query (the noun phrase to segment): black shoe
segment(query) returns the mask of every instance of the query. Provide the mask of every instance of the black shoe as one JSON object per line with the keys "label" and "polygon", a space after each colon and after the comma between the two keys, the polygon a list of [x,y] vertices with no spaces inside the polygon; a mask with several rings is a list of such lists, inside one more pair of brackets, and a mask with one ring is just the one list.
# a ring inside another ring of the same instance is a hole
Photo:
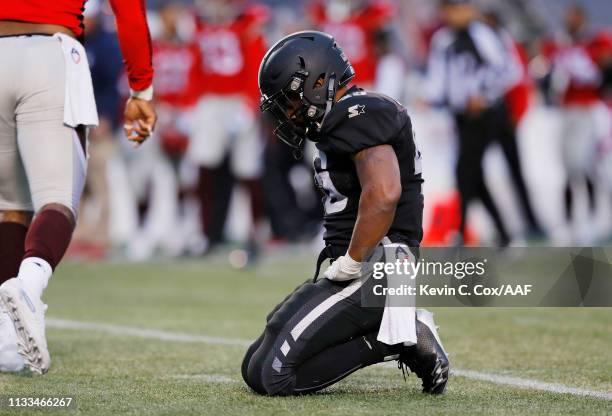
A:
{"label": "black shoe", "polygon": [[247,254],[247,267],[251,267],[256,266],[260,259],[260,255],[261,251],[260,245],[253,239],[248,241],[246,245],[245,250]]}
{"label": "black shoe", "polygon": [[400,354],[399,361],[399,366],[403,371],[403,366],[406,366],[422,380],[423,392],[431,394],[440,394],[444,393],[449,377],[450,364],[446,353],[439,338],[432,313],[423,309],[417,309],[416,317],[417,344],[413,346],[405,347]]}
{"label": "black shoe", "polygon": [[542,229],[538,227],[537,229],[530,229],[526,236],[526,240],[530,243],[535,244],[541,244],[546,242],[547,240],[547,235]]}

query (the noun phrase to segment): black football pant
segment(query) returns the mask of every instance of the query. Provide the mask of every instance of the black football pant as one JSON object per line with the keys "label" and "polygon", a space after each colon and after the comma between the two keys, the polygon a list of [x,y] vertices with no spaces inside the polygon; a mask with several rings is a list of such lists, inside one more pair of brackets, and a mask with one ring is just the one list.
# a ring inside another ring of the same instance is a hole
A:
{"label": "black football pant", "polygon": [[529,195],[521,166],[516,134],[516,128],[513,123],[509,112],[505,103],[499,103],[492,111],[488,121],[495,130],[492,133],[498,140],[507,161],[511,178],[517,192],[520,207],[524,216],[527,226],[531,232],[542,232],[541,226],[536,218]]}
{"label": "black football pant", "polygon": [[383,307],[367,308],[361,306],[361,290],[369,290],[361,286],[361,280],[339,283],[322,278],[315,283],[307,282],[301,285],[269,314],[264,332],[248,349],[242,365],[242,374],[245,381],[253,390],[262,395],[293,395],[311,393],[332,385],[358,369],[396,357],[400,346],[389,346],[376,340],[383,312]]}
{"label": "black football pant", "polygon": [[200,167],[199,172],[198,194],[200,201],[200,210],[202,231],[206,236],[211,246],[221,243],[223,240],[223,234],[229,209],[234,182],[234,179],[231,173],[229,163],[229,157],[226,157],[220,166],[214,168]]}
{"label": "black football pant", "polygon": [[502,243],[507,243],[510,238],[504,223],[485,182],[483,163],[483,158],[487,149],[496,135],[498,127],[495,123],[496,117],[495,109],[491,108],[476,116],[456,113],[455,117],[459,141],[459,154],[456,169],[456,180],[461,199],[461,218],[460,233],[464,235],[466,223],[467,210],[471,202],[480,200],[492,218]]}

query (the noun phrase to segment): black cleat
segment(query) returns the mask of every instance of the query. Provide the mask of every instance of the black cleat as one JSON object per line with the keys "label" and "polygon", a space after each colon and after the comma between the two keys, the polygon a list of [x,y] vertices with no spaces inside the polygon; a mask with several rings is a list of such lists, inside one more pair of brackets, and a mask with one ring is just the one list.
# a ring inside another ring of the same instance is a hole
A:
{"label": "black cleat", "polygon": [[405,365],[422,380],[423,392],[431,394],[440,394],[444,393],[449,377],[450,364],[437,332],[432,313],[423,309],[417,309],[416,317],[417,344],[406,348],[400,353],[399,362],[399,367],[403,369]]}

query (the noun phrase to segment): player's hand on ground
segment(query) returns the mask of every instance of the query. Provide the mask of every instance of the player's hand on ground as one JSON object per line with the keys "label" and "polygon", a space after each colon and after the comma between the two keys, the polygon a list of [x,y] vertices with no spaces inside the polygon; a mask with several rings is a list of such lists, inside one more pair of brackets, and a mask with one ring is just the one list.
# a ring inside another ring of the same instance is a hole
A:
{"label": "player's hand on ground", "polygon": [[344,281],[353,280],[361,277],[361,263],[354,260],[347,254],[340,257],[330,265],[324,273],[324,277],[333,281]]}
{"label": "player's hand on ground", "polygon": [[141,144],[149,138],[154,130],[157,119],[157,116],[152,102],[136,98],[131,98],[127,101],[124,115],[125,121],[124,129],[128,140],[134,142],[137,146]]}

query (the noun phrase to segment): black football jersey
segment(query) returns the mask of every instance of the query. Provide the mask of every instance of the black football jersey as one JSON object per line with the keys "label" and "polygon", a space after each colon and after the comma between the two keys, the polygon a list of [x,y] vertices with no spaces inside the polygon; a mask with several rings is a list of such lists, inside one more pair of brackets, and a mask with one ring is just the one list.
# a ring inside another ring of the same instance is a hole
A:
{"label": "black football jersey", "polygon": [[394,220],[388,233],[394,242],[401,241],[414,247],[418,246],[422,238],[422,217],[423,205],[421,165],[421,156],[413,132],[411,120],[405,107],[387,96],[352,87],[332,108],[324,121],[321,131],[311,138],[316,142],[317,151],[314,158],[315,180],[317,186],[323,194],[325,237],[326,244],[348,247],[357,217],[361,188],[355,165],[352,157],[363,149],[386,144],[391,145],[395,151],[400,166],[402,193],[396,211]]}

